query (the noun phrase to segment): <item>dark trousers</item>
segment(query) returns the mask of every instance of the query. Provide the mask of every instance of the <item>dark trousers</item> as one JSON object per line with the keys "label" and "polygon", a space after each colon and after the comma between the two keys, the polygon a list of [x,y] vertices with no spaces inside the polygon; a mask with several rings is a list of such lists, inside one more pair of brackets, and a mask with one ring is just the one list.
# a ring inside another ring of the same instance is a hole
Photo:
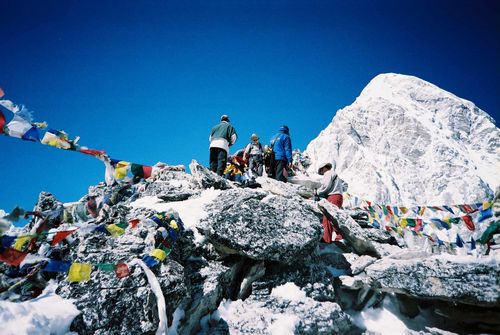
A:
{"label": "dark trousers", "polygon": [[217,173],[218,175],[222,176],[226,166],[227,162],[227,153],[224,149],[218,148],[210,148],[210,170]]}
{"label": "dark trousers", "polygon": [[285,169],[287,165],[287,160],[285,159],[283,160],[275,160],[274,163],[274,178],[279,181],[286,182],[287,182],[287,179],[284,173],[285,173]]}

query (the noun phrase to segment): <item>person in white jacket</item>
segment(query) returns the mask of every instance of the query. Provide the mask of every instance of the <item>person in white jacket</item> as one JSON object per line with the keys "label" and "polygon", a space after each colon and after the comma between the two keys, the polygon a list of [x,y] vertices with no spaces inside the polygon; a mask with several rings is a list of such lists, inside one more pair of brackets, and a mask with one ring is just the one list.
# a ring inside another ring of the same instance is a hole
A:
{"label": "person in white jacket", "polygon": [[[322,175],[321,186],[317,189],[318,196],[327,199],[331,203],[335,205],[339,208],[342,208],[343,197],[342,195],[345,184],[343,180],[339,178],[335,172],[331,163],[321,163],[318,169],[318,174]],[[332,237],[334,230],[336,233],[335,240],[341,240],[342,238],[340,232],[336,231],[331,222],[326,218],[328,217],[324,216],[322,222],[324,229],[324,233],[322,238],[322,242],[327,243],[332,243]]]}

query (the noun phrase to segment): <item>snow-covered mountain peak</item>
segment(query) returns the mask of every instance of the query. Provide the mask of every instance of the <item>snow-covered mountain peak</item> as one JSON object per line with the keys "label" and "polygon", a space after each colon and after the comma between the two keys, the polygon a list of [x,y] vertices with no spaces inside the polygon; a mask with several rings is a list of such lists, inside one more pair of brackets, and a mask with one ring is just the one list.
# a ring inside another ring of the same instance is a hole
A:
{"label": "snow-covered mountain peak", "polygon": [[373,201],[398,204],[447,204],[479,201],[489,197],[500,182],[500,133],[492,118],[469,101],[460,98],[428,82],[413,76],[390,73],[376,76],[365,88],[353,104],[338,111],[331,124],[315,139],[308,146],[306,150],[313,162],[312,170],[322,161],[336,161],[339,174],[350,183],[350,192]]}

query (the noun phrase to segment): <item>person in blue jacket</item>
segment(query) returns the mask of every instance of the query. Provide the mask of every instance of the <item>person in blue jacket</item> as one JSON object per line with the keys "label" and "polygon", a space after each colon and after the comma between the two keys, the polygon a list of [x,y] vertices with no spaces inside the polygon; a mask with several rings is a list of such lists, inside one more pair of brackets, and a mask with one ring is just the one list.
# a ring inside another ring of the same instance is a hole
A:
{"label": "person in blue jacket", "polygon": [[229,117],[226,115],[222,115],[220,119],[220,123],[213,127],[211,130],[209,138],[210,144],[210,155],[209,159],[210,163],[210,170],[217,173],[221,177],[226,166],[229,149],[236,141],[237,135],[235,128],[230,123]]}
{"label": "person in blue jacket", "polygon": [[288,126],[284,125],[279,128],[279,132],[271,139],[271,146],[274,152],[274,162],[272,172],[272,177],[277,180],[287,182],[287,177],[286,168],[291,167],[292,163],[292,146],[291,139],[289,135],[289,130]]}

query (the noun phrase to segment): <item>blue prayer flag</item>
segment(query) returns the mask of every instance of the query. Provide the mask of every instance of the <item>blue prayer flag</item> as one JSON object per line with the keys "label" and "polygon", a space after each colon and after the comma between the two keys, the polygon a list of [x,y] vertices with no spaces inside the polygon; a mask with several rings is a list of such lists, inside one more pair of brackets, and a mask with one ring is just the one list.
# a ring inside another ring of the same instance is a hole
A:
{"label": "blue prayer flag", "polygon": [[71,261],[64,261],[50,260],[48,264],[42,269],[42,271],[49,272],[60,272],[64,273],[68,272],[69,269],[71,265]]}
{"label": "blue prayer flag", "polygon": [[480,213],[479,219],[478,217],[478,222],[481,222],[493,216],[492,207],[491,205],[488,209],[484,210],[483,209]]}
{"label": "blue prayer flag", "polygon": [[143,257],[143,261],[150,269],[160,263],[159,262],[156,258],[155,258],[151,256],[147,255]]}

